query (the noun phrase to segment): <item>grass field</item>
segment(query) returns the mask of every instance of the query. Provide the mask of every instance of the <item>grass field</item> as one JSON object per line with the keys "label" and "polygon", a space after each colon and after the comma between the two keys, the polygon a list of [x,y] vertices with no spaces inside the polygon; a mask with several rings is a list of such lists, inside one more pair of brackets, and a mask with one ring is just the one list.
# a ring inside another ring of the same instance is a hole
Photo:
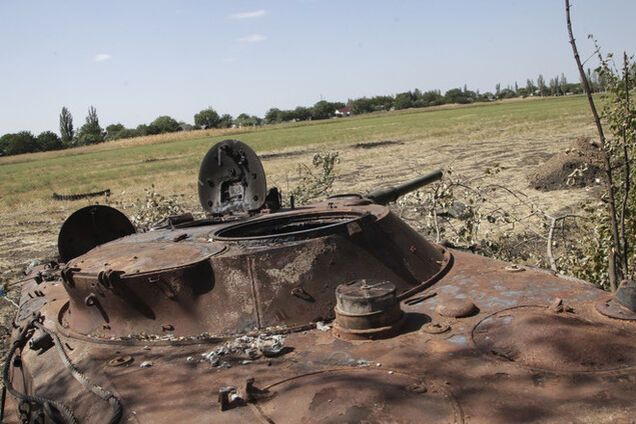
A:
{"label": "grass field", "polygon": [[[349,118],[248,129],[181,133],[112,142],[77,149],[0,158],[0,211],[4,235],[0,247],[0,268],[11,269],[54,249],[59,225],[67,215],[90,201],[63,202],[51,200],[51,192],[74,193],[111,188],[114,200],[126,205],[143,195],[143,190],[153,184],[162,195],[185,194],[184,203],[196,208],[196,178],[200,161],[211,145],[224,138],[238,138],[254,147],[257,152],[269,154],[264,160],[270,186],[277,185],[284,191],[295,182],[298,162],[308,163],[313,153],[322,150],[338,150],[341,154],[340,174],[335,191],[365,191],[373,186],[397,182],[434,168],[452,165],[456,173],[477,177],[488,166],[499,165],[504,169],[496,178],[502,179],[515,188],[528,190],[525,177],[530,170],[567,145],[573,138],[594,134],[585,99],[579,96],[557,98],[516,100],[501,103],[421,109],[381,113]],[[549,207],[563,207],[586,198],[586,190],[570,190],[565,197],[562,192],[531,194],[534,200]],[[353,148],[354,144],[383,140],[396,142],[369,149]]]}

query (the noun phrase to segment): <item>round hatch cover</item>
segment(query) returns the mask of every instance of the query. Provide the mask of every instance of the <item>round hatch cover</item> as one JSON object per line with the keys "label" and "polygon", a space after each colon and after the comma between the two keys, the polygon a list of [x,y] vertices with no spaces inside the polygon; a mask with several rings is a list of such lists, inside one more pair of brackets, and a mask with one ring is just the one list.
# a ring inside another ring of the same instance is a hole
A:
{"label": "round hatch cover", "polygon": [[69,266],[83,273],[96,275],[101,271],[108,269],[119,271],[125,276],[140,274],[154,273],[186,267],[206,260],[223,249],[211,244],[207,245],[166,242],[138,242],[136,243],[114,243],[103,245],[91,252],[76,258],[69,262]]}
{"label": "round hatch cover", "polygon": [[201,164],[198,181],[198,191],[200,202],[204,210],[212,214],[224,214],[236,212],[247,212],[260,209],[265,201],[267,189],[266,179],[262,164],[255,152],[246,144],[237,140],[224,140],[215,145],[208,151]]}
{"label": "round hatch cover", "polygon": [[258,409],[266,422],[285,423],[454,423],[463,422],[454,398],[439,384],[421,380],[414,375],[363,368],[349,370],[345,369],[310,373],[267,386],[271,398],[258,403]]}
{"label": "round hatch cover", "polygon": [[636,333],[607,323],[586,320],[569,313],[554,313],[540,307],[519,307],[502,311],[485,318],[473,329],[473,339],[477,347],[483,352],[493,355],[497,358],[530,368],[561,372],[595,372],[625,369],[636,366]]}
{"label": "round hatch cover", "polygon": [[78,210],[68,217],[61,227],[58,237],[58,250],[62,261],[66,262],[89,251],[97,246],[134,233],[135,229],[133,225],[123,213],[112,207],[101,205],[91,205]]}

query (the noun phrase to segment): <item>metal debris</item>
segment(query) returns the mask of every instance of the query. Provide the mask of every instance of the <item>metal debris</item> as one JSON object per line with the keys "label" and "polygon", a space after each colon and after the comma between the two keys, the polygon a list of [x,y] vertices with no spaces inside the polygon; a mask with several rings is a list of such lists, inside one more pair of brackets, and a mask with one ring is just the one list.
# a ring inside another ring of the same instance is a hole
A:
{"label": "metal debris", "polygon": [[553,302],[552,302],[550,306],[550,310],[556,313],[560,313],[563,312],[563,300],[560,298],[555,298]]}
{"label": "metal debris", "polygon": [[317,329],[324,332],[329,331],[331,328],[332,327],[328,324],[326,324],[322,321],[317,321],[316,324],[316,329]]}
{"label": "metal debris", "polygon": [[504,268],[505,271],[514,273],[521,272],[525,271],[525,268],[516,264],[512,264],[505,267]]}
{"label": "metal debris", "polygon": [[552,312],[556,313],[560,313],[565,312],[570,313],[574,312],[574,309],[570,306],[566,305],[561,298],[555,298],[553,302],[551,304],[549,308]]}
{"label": "metal debris", "polygon": [[231,363],[246,364],[263,356],[268,357],[274,357],[280,355],[284,349],[284,335],[260,335],[255,337],[247,336],[241,336],[226,342],[220,346],[209,352],[200,355],[213,366],[219,368],[227,368],[231,366]]}

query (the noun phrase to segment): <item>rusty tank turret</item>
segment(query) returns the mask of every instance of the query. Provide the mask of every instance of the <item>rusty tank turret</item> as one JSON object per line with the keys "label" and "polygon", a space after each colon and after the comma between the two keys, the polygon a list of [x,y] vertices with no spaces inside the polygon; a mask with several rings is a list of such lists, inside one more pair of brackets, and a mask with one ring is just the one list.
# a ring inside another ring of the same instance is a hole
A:
{"label": "rusty tank turret", "polygon": [[229,139],[214,146],[204,158],[198,177],[199,199],[208,217],[196,220],[189,214],[171,217],[150,231],[138,233],[123,214],[104,205],[79,209],[64,223],[59,236],[60,261],[35,269],[23,285],[19,311],[14,319],[13,344],[3,366],[3,379],[7,393],[2,422],[53,423],[465,423],[588,422],[631,423],[636,419],[636,287],[627,280],[615,297],[586,282],[442,247],[425,239],[397,216],[385,204],[442,176],[437,171],[396,187],[360,194],[337,195],[308,206],[282,209],[278,189],[268,189],[261,161],[246,144]]}

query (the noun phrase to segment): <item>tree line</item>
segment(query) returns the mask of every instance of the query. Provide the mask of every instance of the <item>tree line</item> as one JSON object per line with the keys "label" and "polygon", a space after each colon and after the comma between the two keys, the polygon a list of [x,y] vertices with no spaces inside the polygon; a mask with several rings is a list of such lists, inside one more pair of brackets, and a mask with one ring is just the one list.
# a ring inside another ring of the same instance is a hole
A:
{"label": "tree line", "polygon": [[[262,118],[244,113],[234,117],[229,114],[220,114],[211,107],[202,110],[194,115],[192,124],[177,120],[167,115],[160,116],[148,124],[141,124],[134,128],[127,128],[120,123],[111,124],[103,128],[100,124],[96,109],[90,106],[84,124],[76,130],[71,112],[66,107],[62,108],[59,118],[59,136],[51,131],[45,131],[36,136],[29,131],[7,134],[0,137],[0,155],[4,156],[41,151],[57,150],[79,146],[95,144],[111,140],[200,129],[242,127],[296,121],[320,120],[383,111],[430,107],[446,104],[466,104],[518,97],[539,96],[558,96],[572,94],[581,94],[583,90],[579,82],[569,83],[565,76],[561,74],[547,80],[541,74],[535,80],[527,79],[524,87],[516,83],[502,88],[501,84],[496,84],[494,92],[481,93],[464,87],[451,89],[442,94],[440,90],[421,91],[417,89],[392,95],[383,95],[350,99],[345,103],[322,100],[309,107],[301,106],[287,110],[271,107]],[[605,91],[607,84],[600,72],[587,69],[588,79],[594,92]],[[636,76],[636,67],[632,67],[632,71]]]}

